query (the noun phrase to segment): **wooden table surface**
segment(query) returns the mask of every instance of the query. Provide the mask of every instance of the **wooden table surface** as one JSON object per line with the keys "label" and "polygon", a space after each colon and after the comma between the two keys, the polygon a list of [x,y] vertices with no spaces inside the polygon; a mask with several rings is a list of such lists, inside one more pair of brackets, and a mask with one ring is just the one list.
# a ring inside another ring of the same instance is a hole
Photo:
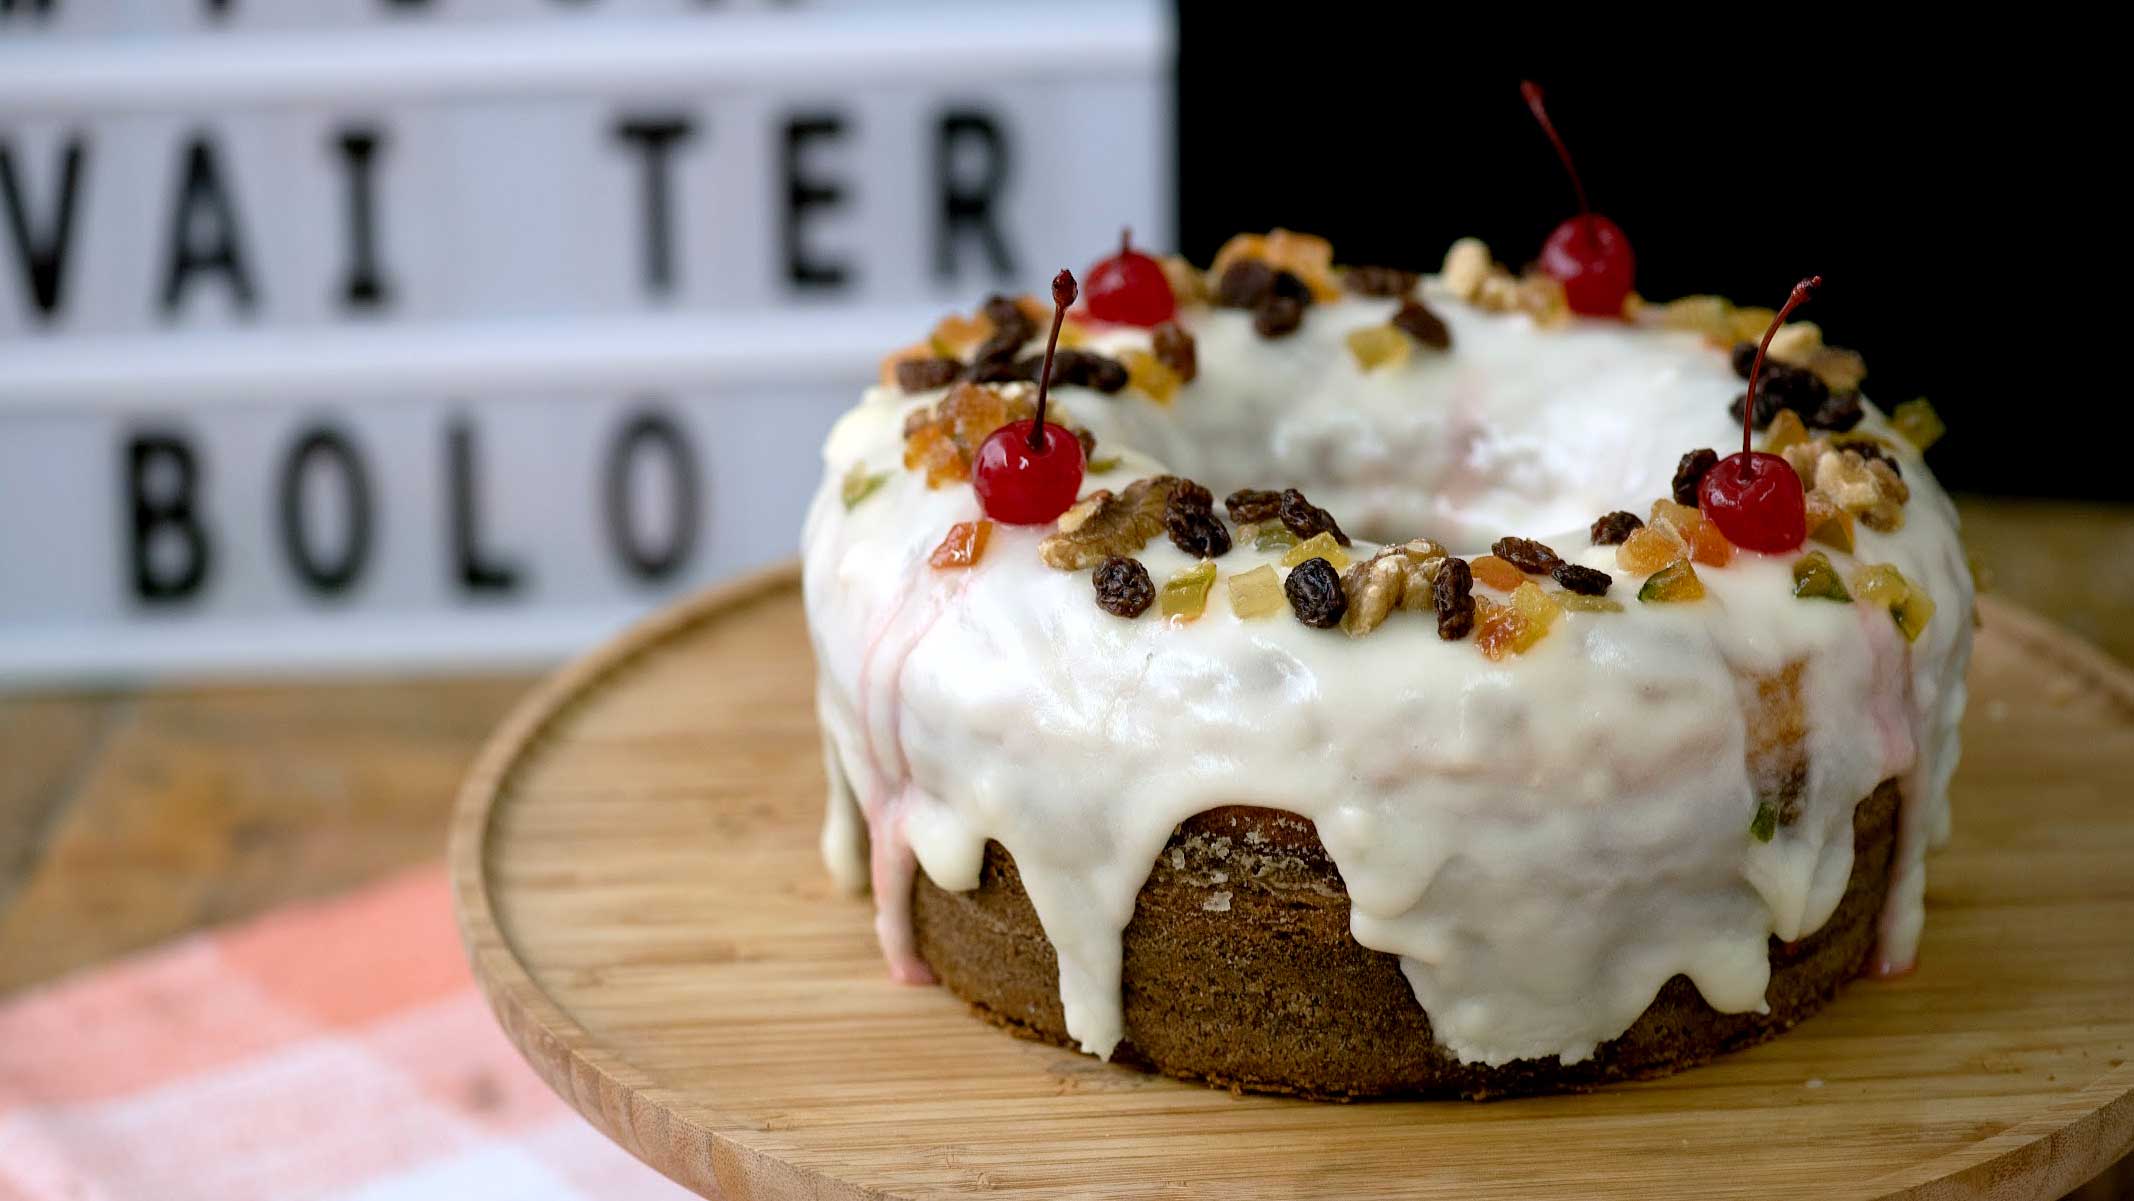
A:
{"label": "wooden table surface", "polygon": [[[439,857],[453,791],[476,749],[534,678],[522,675],[165,687],[136,691],[0,696],[0,996],[194,929],[241,918],[287,901],[339,892],[385,873]],[[1994,591],[2051,617],[2134,664],[2134,507],[1967,498],[1962,504],[1967,541],[1988,566]],[[2134,1160],[2080,1194],[2087,1201],[2134,1195]]]}

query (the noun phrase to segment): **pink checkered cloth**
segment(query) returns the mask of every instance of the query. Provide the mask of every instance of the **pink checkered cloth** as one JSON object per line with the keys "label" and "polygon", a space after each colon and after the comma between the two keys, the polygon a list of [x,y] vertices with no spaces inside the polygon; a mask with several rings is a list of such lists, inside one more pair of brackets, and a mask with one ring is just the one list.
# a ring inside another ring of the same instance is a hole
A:
{"label": "pink checkered cloth", "polygon": [[449,888],[442,868],[428,868],[330,903],[291,908],[227,931],[202,934],[0,1005],[0,1201],[429,1201],[678,1201],[691,1196],[606,1140],[565,1106],[522,1062],[500,1033],[468,972],[452,922]]}

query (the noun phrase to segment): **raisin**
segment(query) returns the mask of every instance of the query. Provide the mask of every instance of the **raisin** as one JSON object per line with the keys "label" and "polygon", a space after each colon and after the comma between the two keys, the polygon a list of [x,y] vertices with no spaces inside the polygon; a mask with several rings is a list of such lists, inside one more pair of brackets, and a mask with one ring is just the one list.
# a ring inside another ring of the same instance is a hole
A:
{"label": "raisin", "polygon": [[1679,460],[1672,482],[1672,497],[1677,504],[1693,507],[1698,507],[1699,485],[1702,479],[1718,462],[1718,457],[1714,449],[1702,448],[1683,454]]}
{"label": "raisin", "polygon": [[1550,548],[1532,540],[1515,537],[1505,537],[1497,540],[1492,547],[1492,553],[1527,574],[1546,576],[1562,564],[1561,558]]}
{"label": "raisin", "polygon": [[1432,600],[1437,619],[1439,636],[1446,641],[1458,641],[1471,631],[1474,621],[1475,605],[1472,595],[1473,577],[1467,561],[1457,558],[1447,558],[1440,567],[1432,584]]}
{"label": "raisin", "polygon": [[1295,300],[1304,306],[1313,302],[1314,297],[1309,285],[1299,276],[1286,270],[1277,270],[1273,277],[1271,288],[1271,296]]}
{"label": "raisin", "polygon": [[1145,567],[1136,559],[1114,555],[1106,558],[1094,569],[1092,577],[1098,606],[1114,616],[1131,619],[1146,611],[1155,598],[1155,587]]}
{"label": "raisin", "polygon": [[[1056,351],[1053,365],[1052,384],[1056,386],[1082,386],[1106,393],[1116,393],[1128,383],[1128,369],[1119,361],[1097,353],[1073,348]],[[1031,355],[1013,364],[1009,378],[1035,383],[1043,370],[1043,355]]]}
{"label": "raisin", "polygon": [[1590,534],[1593,545],[1617,545],[1625,541],[1632,532],[1644,525],[1643,520],[1630,512],[1618,510],[1604,515],[1593,522]]}
{"label": "raisin", "polygon": [[995,332],[978,346],[973,355],[972,364],[1000,362],[1013,363],[1014,355],[1027,340],[1027,335],[1017,330]]}
{"label": "raisin", "polygon": [[[1787,407],[1769,388],[1758,390],[1755,416],[1752,423],[1755,429],[1765,429],[1780,411]],[[1732,421],[1740,422],[1747,394],[1743,393],[1736,396],[1729,406],[1729,415]]]}
{"label": "raisin", "polygon": [[1305,306],[1303,302],[1291,297],[1271,296],[1253,309],[1253,324],[1255,331],[1265,338],[1278,338],[1293,332],[1301,325]]}
{"label": "raisin", "polygon": [[1155,357],[1174,372],[1182,383],[1190,383],[1197,375],[1197,349],[1193,336],[1176,322],[1166,322],[1157,326],[1153,332],[1152,350]]}
{"label": "raisin", "polygon": [[1165,514],[1165,528],[1172,543],[1187,554],[1203,558],[1221,557],[1232,548],[1232,539],[1222,521],[1209,509],[1180,507],[1175,499]]}
{"label": "raisin", "polygon": [[1225,505],[1232,521],[1241,524],[1263,522],[1277,518],[1280,514],[1282,498],[1281,494],[1273,491],[1252,489],[1239,489],[1226,498]]}
{"label": "raisin", "polygon": [[981,309],[982,314],[992,323],[996,333],[1016,333],[1020,335],[1018,341],[1025,341],[1037,332],[1036,325],[1015,300],[1000,294],[994,294],[987,299]]}
{"label": "raisin", "polygon": [[1129,381],[1129,371],[1122,362],[1094,352],[1077,350],[1070,352],[1080,360],[1081,374],[1087,386],[1104,393],[1116,393],[1124,388]]}
{"label": "raisin", "polygon": [[1452,343],[1449,329],[1439,317],[1419,301],[1411,298],[1403,302],[1391,319],[1391,323],[1422,345],[1440,350],[1449,349]]}
{"label": "raisin", "polygon": [[1164,518],[1166,531],[1172,543],[1187,554],[1205,558],[1220,557],[1232,548],[1232,540],[1228,530],[1214,514],[1212,494],[1203,486],[1189,480],[1182,480],[1166,504]]}
{"label": "raisin", "polygon": [[1093,461],[1095,456],[1096,442],[1094,434],[1086,428],[1077,427],[1073,432],[1082,451],[1085,465]]}
{"label": "raisin", "polygon": [[962,371],[963,365],[954,358],[939,357],[900,361],[894,370],[898,388],[907,393],[922,392],[944,387],[954,382]]}
{"label": "raisin", "polygon": [[1284,491],[1280,497],[1279,517],[1285,527],[1301,541],[1323,532],[1329,534],[1337,544],[1345,547],[1351,545],[1351,540],[1340,528],[1334,518],[1325,510],[1312,505],[1299,490],[1293,488]]}
{"label": "raisin", "polygon": [[1604,596],[1612,584],[1612,576],[1605,572],[1580,565],[1566,562],[1557,564],[1551,574],[1555,581],[1570,592],[1590,596]]}
{"label": "raisin", "polygon": [[1240,259],[1226,268],[1217,283],[1216,302],[1221,306],[1239,308],[1255,308],[1273,294],[1276,272],[1265,263],[1254,259]]}
{"label": "raisin", "polygon": [[1804,423],[1812,428],[1844,432],[1853,429],[1862,419],[1865,414],[1857,391],[1826,396],[1813,410],[1801,413]]}
{"label": "raisin", "polygon": [[1326,559],[1314,557],[1293,568],[1284,583],[1284,591],[1297,619],[1308,626],[1323,629],[1337,627],[1347,609],[1347,600],[1338,574]]}
{"label": "raisin", "polygon": [[1413,289],[1420,278],[1416,273],[1387,266],[1365,265],[1348,267],[1343,274],[1343,283],[1348,291],[1363,296],[1386,298],[1404,296]]}

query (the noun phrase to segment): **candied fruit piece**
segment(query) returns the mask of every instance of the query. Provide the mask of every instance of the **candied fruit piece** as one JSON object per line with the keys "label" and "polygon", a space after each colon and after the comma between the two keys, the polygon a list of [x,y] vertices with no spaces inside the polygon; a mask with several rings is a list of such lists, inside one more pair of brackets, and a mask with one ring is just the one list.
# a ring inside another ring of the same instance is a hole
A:
{"label": "candied fruit piece", "polygon": [[1217,575],[1217,566],[1211,561],[1204,560],[1175,574],[1163,584],[1159,594],[1159,611],[1165,618],[1180,622],[1189,622],[1197,619],[1205,612],[1208,597]]}
{"label": "candied fruit piece", "polygon": [[1564,611],[1559,602],[1531,580],[1521,583],[1509,597],[1511,607],[1521,618],[1523,626],[1514,642],[1514,650],[1521,652],[1529,649],[1544,637]]}
{"label": "candied fruit piece", "polygon": [[1268,522],[1257,526],[1253,541],[1256,550],[1263,551],[1285,550],[1299,544],[1296,535],[1277,522]]}
{"label": "candied fruit piece", "polygon": [[1649,525],[1671,530],[1688,549],[1693,561],[1712,566],[1724,566],[1731,562],[1735,549],[1714,523],[1705,518],[1698,509],[1663,498],[1655,501]]}
{"label": "candied fruit piece", "polygon": [[1935,605],[1925,593],[1906,579],[1894,565],[1880,564],[1863,568],[1853,578],[1853,591],[1858,598],[1887,609],[1908,641],[1916,641],[1935,613]]}
{"label": "candied fruit piece", "polygon": [[1228,577],[1226,581],[1231,609],[1239,619],[1252,619],[1269,616],[1279,611],[1286,602],[1280,578],[1271,565],[1262,564],[1248,571]]}
{"label": "candied fruit piece", "polygon": [[929,344],[934,354],[944,357],[963,358],[993,333],[993,322],[982,315],[968,316],[952,312],[940,320],[930,335]]}
{"label": "candied fruit piece", "polygon": [[1692,565],[1686,561],[1680,561],[1661,569],[1649,577],[1639,591],[1638,598],[1641,602],[1669,603],[1695,601],[1704,598],[1705,590]]}
{"label": "candied fruit piece", "polygon": [[1619,547],[1617,553],[1618,566],[1628,574],[1648,575],[1687,558],[1688,548],[1671,528],[1663,529],[1648,525],[1632,531]]}
{"label": "candied fruit piece", "polygon": [[1908,441],[1922,451],[1934,444],[1946,433],[1946,427],[1931,403],[1922,397],[1901,403],[1893,411],[1890,418],[1891,425]]}
{"label": "candied fruit piece", "polygon": [[1098,475],[1105,474],[1117,469],[1122,461],[1118,455],[1098,458],[1088,459],[1086,464],[1087,474],[1092,475]]}
{"label": "candied fruit piece", "polygon": [[931,345],[922,342],[909,345],[892,352],[884,357],[880,363],[878,378],[881,385],[887,387],[898,386],[898,369],[901,363],[916,362],[934,357]]}
{"label": "candied fruit piece", "polygon": [[952,525],[943,540],[929,555],[929,564],[936,569],[967,568],[977,563],[983,557],[994,524],[986,519],[973,522],[960,522]]}
{"label": "candied fruit piece", "polygon": [[1282,566],[1295,567],[1313,558],[1324,558],[1335,571],[1346,568],[1351,561],[1331,533],[1323,531],[1293,545],[1281,559]]}
{"label": "candied fruit piece", "polygon": [[1603,596],[1592,596],[1569,592],[1553,594],[1553,598],[1565,611],[1595,613],[1620,613],[1625,611],[1623,605],[1619,602]]}
{"label": "candied fruit piece", "polygon": [[1766,800],[1760,802],[1750,825],[1749,832],[1757,841],[1768,843],[1774,838],[1777,829],[1779,812],[1777,802]]}
{"label": "candied fruit piece", "polygon": [[1779,411],[1768,426],[1764,441],[1763,450],[1767,453],[1782,454],[1788,447],[1807,443],[1811,438],[1806,426],[1798,414],[1789,409]]}
{"label": "candied fruit piece", "polygon": [[1474,557],[1469,565],[1475,580],[1501,591],[1510,592],[1525,582],[1525,574],[1508,560],[1493,554]]}
{"label": "candied fruit piece", "polygon": [[1729,317],[1733,343],[1750,342],[1759,342],[1767,329],[1777,318],[1777,311],[1763,307],[1736,307]]}
{"label": "candied fruit piece", "polygon": [[1493,602],[1483,597],[1476,597],[1474,627],[1476,643],[1486,657],[1494,661],[1499,661],[1515,653],[1527,623],[1511,605]]}
{"label": "candied fruit piece", "polygon": [[849,511],[873,494],[888,478],[888,472],[868,472],[865,462],[855,462],[842,479],[840,493],[844,508]]}
{"label": "candied fruit piece", "polygon": [[1852,599],[1838,573],[1826,555],[1820,551],[1810,551],[1795,562],[1792,571],[1795,597],[1805,599],[1824,599],[1849,604]]}
{"label": "candied fruit piece", "polygon": [[1724,298],[1714,295],[1691,295],[1655,306],[1647,306],[1648,319],[1664,328],[1694,332],[1710,339],[1731,342],[1733,305]]}
{"label": "candied fruit piece", "polygon": [[1812,490],[1806,496],[1806,528],[1810,539],[1846,553],[1851,553],[1855,550],[1854,516],[1838,506],[1820,491]]}
{"label": "candied fruit piece", "polygon": [[1399,330],[1390,325],[1377,325],[1356,329],[1347,335],[1346,342],[1349,350],[1361,370],[1369,372],[1384,366],[1398,366],[1408,359],[1412,351],[1413,341]]}
{"label": "candied fruit piece", "polygon": [[[1034,414],[1034,389],[1018,384],[1010,388],[966,382],[957,386],[931,408],[914,409],[906,418],[904,465],[909,469],[924,469],[930,489],[970,479],[972,459],[981,443],[994,431],[1013,421],[1028,421]],[[1055,406],[1053,414],[1056,421],[1063,416]]]}
{"label": "candied fruit piece", "polygon": [[1172,400],[1181,382],[1179,374],[1148,351],[1129,350],[1122,356],[1127,369],[1129,385],[1140,391],[1157,403],[1168,405]]}

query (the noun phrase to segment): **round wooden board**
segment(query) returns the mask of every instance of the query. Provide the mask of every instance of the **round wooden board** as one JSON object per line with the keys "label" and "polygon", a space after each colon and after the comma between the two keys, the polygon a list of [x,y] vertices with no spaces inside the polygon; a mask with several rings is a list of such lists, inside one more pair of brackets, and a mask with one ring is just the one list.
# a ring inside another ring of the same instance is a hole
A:
{"label": "round wooden board", "polygon": [[459,916],[474,966],[505,1028],[536,1068],[595,1125],[662,1172],[708,1196],[779,1198],[929,1197],[982,1191],[1019,1197],[1572,1196],[1587,1198],[2058,1198],[2134,1147],[2134,835],[2125,776],[2134,758],[2134,675],[2027,612],[1988,603],[1974,667],[1954,843],[1930,862],[1929,920],[1920,970],[1902,981],[1856,983],[1823,1013],[1774,1042],[1670,1078],[1583,1095],[1496,1102],[1324,1104],[1232,1095],[1131,1071],[999,1033],[942,990],[890,984],[877,957],[867,901],[836,894],[816,856],[822,787],[808,647],[794,569],[783,567],[662,613],[557,676],[521,707],[487,749],[459,800],[452,852]]}

